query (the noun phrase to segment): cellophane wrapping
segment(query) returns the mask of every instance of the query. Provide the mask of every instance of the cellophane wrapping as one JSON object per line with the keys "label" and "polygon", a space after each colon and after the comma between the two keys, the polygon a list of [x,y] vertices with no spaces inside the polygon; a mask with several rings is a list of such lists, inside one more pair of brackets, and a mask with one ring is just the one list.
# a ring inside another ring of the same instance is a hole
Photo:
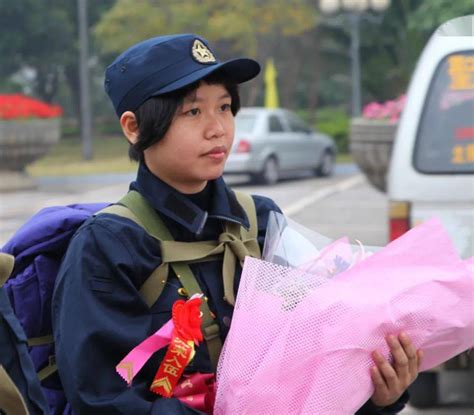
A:
{"label": "cellophane wrapping", "polygon": [[315,243],[294,228],[288,229],[288,222],[282,217],[276,219],[278,231],[272,232],[265,247],[266,254],[273,262],[246,257],[231,327],[219,363],[217,375],[217,392],[214,413],[218,415],[245,414],[353,414],[371,397],[373,387],[369,371],[374,364],[370,353],[378,349],[387,359],[391,358],[385,339],[387,335],[407,332],[416,347],[425,351],[420,370],[427,370],[474,346],[473,261],[460,259],[449,237],[438,220],[433,219],[418,226],[377,252],[354,248],[345,237],[335,242],[318,235]]}

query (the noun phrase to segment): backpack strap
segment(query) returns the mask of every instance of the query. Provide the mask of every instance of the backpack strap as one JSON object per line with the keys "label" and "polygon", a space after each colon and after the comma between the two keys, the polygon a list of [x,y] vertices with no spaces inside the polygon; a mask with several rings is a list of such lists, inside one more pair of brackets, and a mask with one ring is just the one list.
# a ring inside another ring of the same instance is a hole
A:
{"label": "backpack strap", "polygon": [[[236,192],[237,199],[247,214],[250,225],[249,231],[236,223],[226,222],[225,230],[220,236],[218,241],[176,242],[163,222],[152,206],[137,192],[131,191],[116,204],[104,209],[99,213],[110,213],[125,217],[133,221],[142,227],[151,235],[160,242],[162,260],[162,264],[153,272],[140,289],[140,293],[149,306],[153,305],[160,295],[167,280],[170,265],[189,296],[202,291],[188,264],[196,262],[208,261],[216,259],[223,253],[223,278],[225,299],[233,305],[235,301],[233,286],[235,271],[236,257],[242,262],[246,255],[261,258],[260,249],[256,238],[258,231],[255,205],[252,197],[244,193]],[[204,297],[205,301],[202,302],[203,322],[202,327],[213,367],[216,367],[222,345],[219,336],[219,328],[206,302],[208,298]]]}
{"label": "backpack strap", "polygon": [[[111,213],[124,216],[134,221],[141,226],[151,235],[159,241],[174,240],[162,220],[153,208],[138,192],[132,191],[119,201],[119,205],[113,205],[101,211],[100,213]],[[203,336],[207,345],[212,367],[216,369],[219,356],[222,345],[219,334],[219,327],[212,314],[207,303],[207,297],[201,302]],[[140,289],[140,293],[143,297],[146,303],[150,306],[157,300],[162,291],[167,279],[167,269],[162,263],[151,275],[145,282]],[[184,263],[171,265],[175,273],[189,296],[202,293],[201,289],[188,265]]]}
{"label": "backpack strap", "polygon": [[[216,241],[180,242],[175,241],[163,222],[152,206],[138,192],[132,191],[119,201],[120,205],[111,207],[103,211],[113,213],[110,209],[116,207],[115,213],[120,214],[124,212],[126,216],[146,229],[148,233],[160,242],[162,263],[145,282],[141,288],[140,292],[149,306],[155,302],[161,293],[168,277],[169,265],[173,268],[177,275],[181,275],[183,271],[183,264],[215,260],[223,253],[223,272],[224,294],[225,300],[231,304],[235,305],[235,297],[233,285],[237,258],[242,263],[247,255],[260,259],[261,254],[257,239],[257,221],[255,205],[252,197],[243,193],[237,192],[238,199],[247,213],[250,225],[249,230],[244,229],[240,224],[228,221],[225,226],[225,230]],[[187,288],[183,282],[183,286],[190,295],[196,293],[196,286]],[[131,212],[127,213],[122,209],[125,205]],[[175,269],[179,264],[180,272]]]}
{"label": "backpack strap", "polygon": [[0,365],[0,413],[24,415],[28,415],[29,413],[27,406],[23,397],[18,389],[11,379],[2,365]]}
{"label": "backpack strap", "polygon": [[2,287],[8,279],[10,276],[13,270],[14,266],[14,257],[11,255],[4,253],[0,253],[0,287]]}
{"label": "backpack strap", "polygon": [[[2,287],[11,274],[13,270],[14,266],[14,257],[8,254],[0,253],[0,288]],[[28,347],[39,346],[50,344],[54,343],[54,339],[52,335],[44,335],[46,336],[35,337],[27,339]],[[49,360],[49,364],[38,372],[38,377],[41,381],[55,372],[57,368],[54,356],[50,356]]]}
{"label": "backpack strap", "polygon": [[[256,208],[252,196],[235,190],[235,194],[239,203],[244,210],[248,218],[250,226],[248,230],[238,224],[231,222],[226,222],[226,233],[230,235],[232,240],[231,245],[234,251],[243,250],[237,256],[240,260],[242,266],[245,256],[249,255],[255,258],[261,258],[261,251],[257,240],[258,230]],[[235,306],[234,282],[235,268],[235,256],[224,255],[223,278],[225,300]],[[225,235],[221,234],[220,239]]]}
{"label": "backpack strap", "polygon": [[258,227],[256,209],[254,201],[251,195],[238,191],[234,191],[238,201],[244,210],[248,218],[250,226],[249,230],[247,230],[243,227],[240,227],[240,230],[243,240],[248,239],[257,239],[258,233]]}

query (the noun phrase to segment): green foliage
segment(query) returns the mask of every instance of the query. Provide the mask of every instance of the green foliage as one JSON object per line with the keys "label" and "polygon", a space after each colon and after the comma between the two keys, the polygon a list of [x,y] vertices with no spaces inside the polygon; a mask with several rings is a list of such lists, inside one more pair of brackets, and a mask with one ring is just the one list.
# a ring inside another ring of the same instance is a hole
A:
{"label": "green foliage", "polygon": [[[59,83],[63,81],[62,73],[70,71],[77,87],[78,55],[77,1],[47,0],[0,0],[0,28],[9,35],[0,38],[0,54],[2,58],[2,64],[0,68],[0,76],[6,78],[26,67],[32,69],[36,75],[32,85],[33,95],[47,102],[55,101],[59,88]],[[95,2],[89,2],[88,12],[89,24],[94,26],[102,12],[112,4],[113,0],[103,0]],[[71,82],[70,89],[75,86]]]}
{"label": "green foliage", "polygon": [[[129,46],[150,37],[173,33],[196,33],[205,37],[212,43],[214,53],[219,59],[224,60],[240,56],[254,57],[263,65],[270,57],[274,59],[278,73],[284,74],[277,79],[282,104],[284,107],[295,108],[298,94],[298,84],[301,74],[300,68],[310,60],[302,45],[308,46],[308,39],[311,40],[311,31],[317,25],[318,10],[310,0],[243,0],[231,2],[224,0],[203,0],[192,2],[185,0],[168,1],[144,0],[138,2],[134,0],[117,0],[114,6],[105,14],[94,30],[95,38],[100,48],[103,62],[109,63]],[[259,77],[241,88],[243,105],[258,105],[262,103],[263,77]],[[306,89],[303,94],[309,95],[313,92]]]}
{"label": "green foliage", "polygon": [[94,128],[95,133],[100,136],[121,136],[123,133],[119,121],[114,113],[111,117],[105,116],[99,117],[101,118],[96,118]]}
{"label": "green foliage", "polygon": [[[349,138],[350,119],[345,110],[337,107],[323,107],[317,110],[315,118],[316,120],[314,126],[316,131],[327,134],[335,140],[337,148],[338,154],[345,154],[349,152]],[[296,112],[299,117],[303,119],[306,123],[311,124],[311,120],[315,117],[307,110],[298,110]]]}
{"label": "green foliage", "polygon": [[318,110],[316,114],[316,129],[321,132],[329,135],[335,140],[337,147],[338,153],[348,153],[349,149],[349,141],[348,137],[349,135],[350,121],[348,116],[345,111],[339,108],[330,107],[326,107]]}
{"label": "green foliage", "polygon": [[[319,16],[316,0],[244,0],[230,2],[226,0],[106,0],[96,1],[88,0],[89,27],[93,29],[94,41],[90,43],[93,107],[95,116],[112,115],[113,111],[102,88],[103,67],[129,46],[146,38],[164,34],[184,32],[201,34],[211,40],[219,58],[225,59],[241,55],[254,57],[263,65],[268,57],[273,57],[278,73],[278,84],[282,106],[294,109],[305,109],[304,117],[310,124],[314,119],[314,108],[325,107],[318,112],[318,128],[337,138],[340,149],[347,147],[347,124],[344,120],[344,111],[326,107],[350,108],[350,33],[348,21],[340,14],[334,17]],[[36,80],[30,85],[35,96],[47,101],[58,101],[70,116],[78,116],[78,52],[77,1],[47,0],[0,0],[0,24],[6,36],[0,37],[0,53],[2,57],[0,90],[4,92],[19,92],[22,86],[11,75],[26,67],[33,69],[36,74]],[[391,0],[391,6],[383,14],[369,13],[371,19],[361,21],[361,63],[363,102],[391,100],[405,91],[418,56],[432,32],[440,25],[451,18],[472,13],[474,0]],[[242,87],[243,105],[262,103],[263,89],[262,76]],[[96,119],[95,131],[108,134],[117,131],[117,123]],[[77,127],[71,127],[70,134],[77,134]]]}
{"label": "green foliage", "polygon": [[[396,97],[405,92],[420,54],[432,33],[443,23],[452,18],[474,13],[474,0],[392,0],[390,6],[383,14],[366,13],[360,23],[360,53],[363,102],[382,101]],[[346,104],[350,102],[350,31],[349,21],[342,15],[330,17],[323,16],[319,29],[320,31],[322,68],[320,93],[320,104],[326,106]]]}
{"label": "green foliage", "polygon": [[105,54],[118,54],[133,44],[150,37],[172,33],[198,33],[213,41],[229,41],[236,51],[245,51],[246,55],[257,56],[259,36],[280,33],[285,36],[293,36],[303,33],[316,25],[316,10],[313,5],[303,0],[264,0],[257,2],[253,0],[242,0],[235,3],[221,0],[203,0],[196,2],[190,2],[185,0],[164,2],[153,0],[145,0],[138,2],[134,0],[117,0],[115,4],[103,17],[95,29],[95,35]]}
{"label": "green foliage", "polygon": [[423,31],[430,34],[442,24],[453,18],[474,14],[474,4],[473,0],[437,0],[435,1],[423,1],[414,13],[410,15],[408,21],[410,30]]}
{"label": "green foliage", "polygon": [[405,92],[417,61],[424,47],[432,34],[440,25],[453,18],[473,13],[474,7],[474,0],[435,0],[399,0],[391,2],[391,7],[386,11],[380,24],[363,24],[361,56],[362,64],[362,80],[365,93],[365,102],[373,100],[381,101],[394,98]]}
{"label": "green foliage", "polygon": [[0,24],[4,33],[8,33],[8,36],[3,36],[0,41],[0,53],[2,57],[1,76],[8,76],[27,66],[35,70],[37,75],[34,87],[37,96],[50,103],[56,91],[58,66],[68,52],[73,31],[69,23],[66,10],[63,2],[53,0],[49,1],[22,0],[14,1],[2,0],[0,4]]}
{"label": "green foliage", "polygon": [[391,5],[384,15],[382,21],[378,24],[365,24],[362,31],[362,39],[361,58],[363,63],[362,80],[365,91],[364,102],[368,102],[373,100],[384,101],[400,95],[405,92],[415,65],[418,58],[428,38],[422,31],[409,28],[408,22],[412,14],[419,8],[423,1],[417,0],[399,0]]}

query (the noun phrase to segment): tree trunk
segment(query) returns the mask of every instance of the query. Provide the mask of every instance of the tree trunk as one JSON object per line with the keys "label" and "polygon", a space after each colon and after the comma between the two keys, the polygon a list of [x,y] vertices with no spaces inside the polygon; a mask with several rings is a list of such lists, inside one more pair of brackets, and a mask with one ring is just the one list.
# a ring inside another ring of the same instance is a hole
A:
{"label": "tree trunk", "polygon": [[314,125],[316,120],[316,110],[319,99],[319,82],[321,70],[320,63],[321,62],[320,55],[320,40],[319,31],[315,28],[308,37],[309,42],[306,46],[312,50],[310,62],[310,67],[311,75],[309,78],[307,104],[309,118],[308,122],[312,125]]}
{"label": "tree trunk", "polygon": [[80,117],[81,113],[80,108],[80,97],[79,78],[79,74],[77,64],[72,65],[67,65],[64,70],[66,81],[70,91],[74,117],[78,126],[80,126]]}

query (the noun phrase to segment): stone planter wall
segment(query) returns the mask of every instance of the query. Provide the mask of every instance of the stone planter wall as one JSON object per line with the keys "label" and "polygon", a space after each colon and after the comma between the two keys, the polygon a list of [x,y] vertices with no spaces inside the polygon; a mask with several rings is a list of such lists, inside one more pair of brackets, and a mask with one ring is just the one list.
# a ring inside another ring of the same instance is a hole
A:
{"label": "stone planter wall", "polygon": [[22,189],[31,188],[35,186],[34,181],[26,175],[25,170],[26,166],[43,156],[49,151],[51,147],[59,141],[61,131],[59,118],[51,118],[47,119],[9,120],[0,120],[0,191],[10,191]]}
{"label": "stone planter wall", "polygon": [[0,170],[4,170],[23,171],[27,165],[46,154],[52,146],[58,142],[60,137],[60,118],[52,118],[50,119],[10,120],[0,120]]}
{"label": "stone planter wall", "polygon": [[350,150],[353,158],[372,185],[382,192],[386,192],[386,176],[389,166],[393,142],[397,129],[397,125],[384,120],[369,120],[358,118],[351,120],[350,145]]}

